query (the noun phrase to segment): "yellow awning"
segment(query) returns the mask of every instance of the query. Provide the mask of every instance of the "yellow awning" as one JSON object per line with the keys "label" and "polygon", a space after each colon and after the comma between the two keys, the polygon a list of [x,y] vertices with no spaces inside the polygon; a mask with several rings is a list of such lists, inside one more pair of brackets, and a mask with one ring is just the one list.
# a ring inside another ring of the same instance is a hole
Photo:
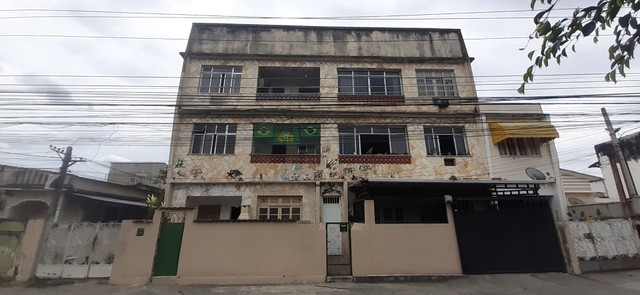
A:
{"label": "yellow awning", "polygon": [[559,137],[559,134],[552,124],[547,122],[536,122],[534,123],[489,123],[489,127],[493,143],[496,144],[504,140],[511,138],[538,138],[543,140],[544,142],[552,140]]}

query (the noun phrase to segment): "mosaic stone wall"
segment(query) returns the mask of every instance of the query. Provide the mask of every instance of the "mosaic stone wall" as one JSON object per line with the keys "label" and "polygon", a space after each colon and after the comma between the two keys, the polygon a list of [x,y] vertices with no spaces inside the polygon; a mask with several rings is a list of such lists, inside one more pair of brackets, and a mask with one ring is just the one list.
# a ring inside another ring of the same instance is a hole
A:
{"label": "mosaic stone wall", "polygon": [[[173,135],[168,182],[172,183],[173,206],[183,206],[187,196],[241,195],[245,205],[255,204],[257,195],[261,193],[275,195],[281,192],[287,195],[296,194],[315,195],[311,181],[353,181],[364,178],[403,178],[436,179],[465,178],[488,179],[487,160],[482,123],[478,120],[475,105],[452,105],[445,109],[433,105],[431,97],[418,97],[416,69],[454,70],[460,97],[474,98],[476,94],[469,64],[464,62],[430,63],[310,61],[290,60],[286,61],[264,60],[200,59],[187,58],[178,100],[179,108]],[[321,124],[321,150],[320,163],[305,164],[287,163],[251,163],[253,123],[293,124],[300,123],[312,123]],[[362,125],[402,125],[407,126],[410,164],[344,163],[339,162],[338,128],[339,124]],[[337,102],[337,72],[338,68],[371,69],[392,69],[401,71],[405,104],[365,104]],[[259,66],[280,67],[319,67],[321,100],[311,101],[255,101]],[[233,155],[207,155],[189,154],[194,123],[234,123],[238,127],[235,151]],[[464,126],[467,133],[467,145],[470,155],[455,157],[456,166],[444,166],[444,156],[427,156],[423,127],[431,125]],[[203,65],[242,66],[241,92],[237,94],[208,95],[198,93],[200,71]],[[273,109],[273,116],[254,116],[237,114],[266,109]],[[295,110],[316,110],[314,117],[298,115]],[[234,178],[227,173],[232,170],[238,170],[243,174]],[[310,203],[304,210],[311,212],[316,206]],[[380,116],[381,111],[399,116]],[[353,112],[357,115],[343,116],[344,112]],[[233,110],[235,115],[220,115]],[[238,184],[240,177],[241,181],[253,183]],[[314,198],[304,198],[306,202]]]}

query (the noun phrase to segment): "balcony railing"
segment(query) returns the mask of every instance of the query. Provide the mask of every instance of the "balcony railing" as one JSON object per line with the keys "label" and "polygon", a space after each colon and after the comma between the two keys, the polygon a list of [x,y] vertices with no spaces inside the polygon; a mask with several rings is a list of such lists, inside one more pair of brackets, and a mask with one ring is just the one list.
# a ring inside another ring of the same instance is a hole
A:
{"label": "balcony railing", "polygon": [[257,93],[256,98],[258,100],[320,100],[320,93]]}
{"label": "balcony railing", "polygon": [[390,104],[404,103],[405,99],[404,95],[378,95],[348,94],[337,94],[338,101],[358,102],[379,103],[392,103]]}
{"label": "balcony railing", "polygon": [[367,154],[365,155],[339,155],[339,163],[344,164],[411,164],[411,155],[371,155]]}
{"label": "balcony railing", "polygon": [[321,155],[317,154],[255,154],[251,154],[250,163],[285,163],[308,164],[321,164]]}

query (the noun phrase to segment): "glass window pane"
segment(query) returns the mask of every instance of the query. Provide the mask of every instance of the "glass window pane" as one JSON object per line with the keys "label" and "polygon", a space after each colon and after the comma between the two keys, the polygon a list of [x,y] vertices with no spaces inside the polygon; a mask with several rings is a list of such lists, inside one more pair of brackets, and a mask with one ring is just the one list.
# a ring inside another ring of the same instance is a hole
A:
{"label": "glass window pane", "polygon": [[236,132],[237,128],[237,125],[233,124],[229,124],[231,125],[228,125],[227,133],[236,133],[237,131]]}
{"label": "glass window pane", "polygon": [[429,155],[438,155],[438,154],[435,143],[434,142],[434,136],[430,135],[426,135],[427,153]]}
{"label": "glass window pane", "polygon": [[389,128],[387,127],[373,127],[373,133],[384,134],[388,134],[389,130]]}
{"label": "glass window pane", "polygon": [[259,214],[267,214],[268,210],[268,208],[259,208]]}
{"label": "glass window pane", "polygon": [[211,74],[212,73],[207,72],[203,72],[200,83],[200,92],[203,93],[208,93],[210,92]]}
{"label": "glass window pane", "polygon": [[406,128],[404,127],[393,127],[391,128],[390,129],[390,133],[399,133],[406,134]]}
{"label": "glass window pane", "polygon": [[404,134],[395,134],[390,136],[391,140],[391,153],[394,154],[408,154],[408,150],[407,146],[406,137]]}
{"label": "glass window pane", "polygon": [[226,137],[227,136],[221,135],[217,135],[216,138],[214,154],[223,154],[225,153]]}
{"label": "glass window pane", "polygon": [[211,80],[211,90],[208,92],[215,93],[221,93],[221,91],[220,87],[222,82],[221,75],[222,74],[213,74]]}
{"label": "glass window pane", "polygon": [[427,94],[427,90],[426,83],[424,78],[420,78],[417,80],[418,88],[418,92],[420,96],[426,96]]}
{"label": "glass window pane", "polygon": [[455,137],[455,142],[457,151],[457,155],[468,155],[468,153],[466,149],[466,146],[463,134],[456,134]]}
{"label": "glass window pane", "polygon": [[386,94],[385,84],[385,80],[383,74],[383,72],[371,72],[371,75],[369,79],[370,80],[371,94]]}
{"label": "glass window pane", "polygon": [[300,212],[301,212],[299,207],[294,207],[292,208],[291,209],[291,213],[294,214],[298,214],[299,216]]}
{"label": "glass window pane", "polygon": [[434,134],[452,134],[452,128],[450,127],[433,127]]}
{"label": "glass window pane", "polygon": [[349,154],[355,154],[356,149],[355,144],[354,135],[348,134],[350,135],[339,135],[340,143],[340,154],[346,155]]}
{"label": "glass window pane", "polygon": [[352,78],[349,74],[349,76],[339,76],[338,80],[339,86],[339,93],[344,94],[353,94],[353,87]]}
{"label": "glass window pane", "polygon": [[236,135],[229,135],[227,136],[226,137],[226,144],[225,153],[228,154],[233,154],[235,151],[235,145]]}
{"label": "glass window pane", "polygon": [[290,213],[290,208],[281,208],[281,213],[283,216],[286,215],[288,216]]}
{"label": "glass window pane", "polygon": [[357,76],[355,77],[354,78],[354,94],[369,94],[368,76]]}
{"label": "glass window pane", "polygon": [[202,153],[202,147],[204,138],[204,134],[194,134],[193,136],[193,140],[191,153],[197,154]]}
{"label": "glass window pane", "polygon": [[371,132],[371,127],[367,126],[360,126],[356,127],[356,133],[361,134],[370,134]]}
{"label": "glass window pane", "polygon": [[401,85],[400,78],[398,77],[388,77],[386,78],[387,94],[390,95],[401,95],[402,91],[401,90]]}
{"label": "glass window pane", "polygon": [[212,148],[214,143],[215,137],[213,134],[205,134],[203,147],[202,152],[203,153],[208,154],[212,153]]}
{"label": "glass window pane", "polygon": [[354,133],[354,128],[352,127],[339,127],[339,133]]}

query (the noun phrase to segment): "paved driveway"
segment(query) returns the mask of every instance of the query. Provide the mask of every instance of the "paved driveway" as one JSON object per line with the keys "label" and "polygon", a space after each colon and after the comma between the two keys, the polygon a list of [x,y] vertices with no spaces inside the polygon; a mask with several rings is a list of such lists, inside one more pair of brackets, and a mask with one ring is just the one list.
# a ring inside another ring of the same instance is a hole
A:
{"label": "paved driveway", "polygon": [[28,286],[12,285],[0,285],[0,295],[11,295],[49,294],[58,295],[93,295],[106,294],[139,295],[153,295],[176,294],[185,295],[208,294],[353,294],[387,295],[392,294],[436,294],[440,295],[457,294],[498,294],[583,295],[595,294],[599,295],[612,294],[620,295],[631,294],[640,294],[640,270],[630,271],[588,274],[580,276],[575,276],[559,273],[527,274],[474,275],[438,282],[404,283],[377,283],[373,284],[353,283],[341,283],[298,285],[252,286],[177,286],[162,284],[156,284],[141,286],[111,286],[102,281],[34,283]]}

